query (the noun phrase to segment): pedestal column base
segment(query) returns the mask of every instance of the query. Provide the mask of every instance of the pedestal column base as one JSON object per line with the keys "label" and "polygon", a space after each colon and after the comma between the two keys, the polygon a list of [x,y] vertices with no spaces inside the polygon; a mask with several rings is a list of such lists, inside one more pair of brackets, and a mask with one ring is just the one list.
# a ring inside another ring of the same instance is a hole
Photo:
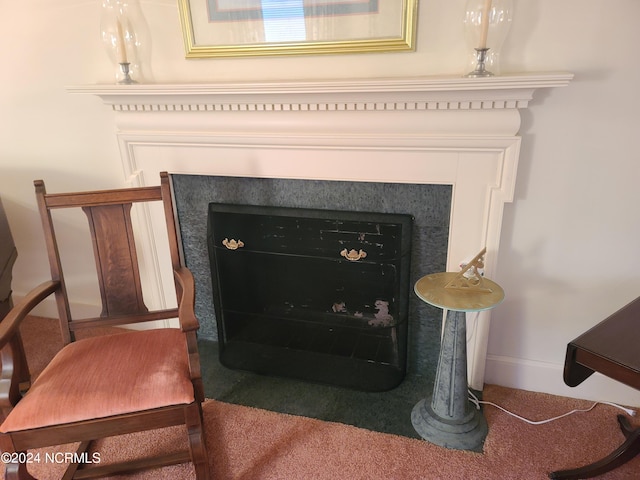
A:
{"label": "pedestal column base", "polygon": [[[501,287],[478,274],[478,267],[483,265],[484,248],[460,273],[439,273],[422,277],[416,284],[414,289],[419,298],[431,305],[448,310],[444,325],[436,376],[432,393],[416,404],[412,411],[411,420],[415,430],[424,439],[432,443],[451,449],[482,451],[482,447],[488,431],[488,426],[482,412],[469,401],[467,380],[466,323],[466,312],[475,312],[491,308],[503,300],[504,293]],[[471,269],[472,276],[467,277],[463,274]]]}
{"label": "pedestal column base", "polygon": [[462,418],[454,420],[441,417],[431,408],[431,396],[419,401],[412,410],[411,419],[414,429],[423,439],[440,446],[452,449],[482,451],[482,447],[488,431],[488,426],[486,420],[480,411],[474,408],[470,408],[468,414]]}

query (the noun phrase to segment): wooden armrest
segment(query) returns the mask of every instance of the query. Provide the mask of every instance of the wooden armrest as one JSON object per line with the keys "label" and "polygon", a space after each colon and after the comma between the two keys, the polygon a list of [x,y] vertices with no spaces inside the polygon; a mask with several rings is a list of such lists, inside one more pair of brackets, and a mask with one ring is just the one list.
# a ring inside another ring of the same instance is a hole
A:
{"label": "wooden armrest", "polygon": [[181,295],[178,301],[179,302],[178,309],[180,327],[183,332],[191,331],[195,331],[199,329],[199,323],[195,315],[194,307],[195,303],[195,284],[193,276],[190,270],[185,267],[181,267],[174,270],[174,276],[180,288]]}
{"label": "wooden armrest", "polygon": [[[2,364],[0,374],[0,405],[1,415],[3,420],[20,399],[20,381],[28,381],[28,370],[24,356],[22,342],[18,335],[20,324],[36,305],[60,288],[60,281],[48,281],[40,285],[28,293],[4,318],[0,323],[0,358]],[[25,373],[27,378],[22,379]]]}
{"label": "wooden armrest", "polygon": [[0,348],[4,347],[18,331],[21,322],[31,311],[36,306],[60,287],[60,281],[47,281],[32,290],[13,307],[7,315],[0,323]]}
{"label": "wooden armrest", "polygon": [[178,300],[178,316],[181,330],[185,333],[188,351],[190,376],[194,384],[196,398],[200,401],[204,401],[204,390],[202,382],[196,332],[199,327],[199,323],[195,315],[194,307],[195,303],[195,284],[192,273],[185,267],[180,267],[174,270],[174,276],[179,287],[180,297]]}

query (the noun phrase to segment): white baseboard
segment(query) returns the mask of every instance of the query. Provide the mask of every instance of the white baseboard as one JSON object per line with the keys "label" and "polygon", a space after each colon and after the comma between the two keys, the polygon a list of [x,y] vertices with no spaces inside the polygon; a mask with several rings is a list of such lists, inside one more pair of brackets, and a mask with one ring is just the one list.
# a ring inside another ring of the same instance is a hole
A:
{"label": "white baseboard", "polygon": [[563,380],[563,365],[559,364],[528,360],[505,356],[487,355],[485,378],[485,383],[498,385],[525,390],[596,401],[606,401],[633,407],[640,407],[640,391],[622,384],[598,373],[594,374],[577,387],[568,387]]}

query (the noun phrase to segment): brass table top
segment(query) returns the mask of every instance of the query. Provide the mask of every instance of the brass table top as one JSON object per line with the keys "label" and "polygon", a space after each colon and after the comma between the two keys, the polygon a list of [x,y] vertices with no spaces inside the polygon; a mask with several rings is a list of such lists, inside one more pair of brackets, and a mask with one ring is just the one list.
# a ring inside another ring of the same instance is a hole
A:
{"label": "brass table top", "polygon": [[471,287],[453,287],[447,286],[461,274],[454,272],[443,272],[425,276],[417,281],[414,288],[416,295],[422,300],[431,305],[441,308],[455,311],[470,312],[486,310],[492,308],[502,302],[505,296],[504,291],[497,283],[483,277],[481,287],[477,288]]}

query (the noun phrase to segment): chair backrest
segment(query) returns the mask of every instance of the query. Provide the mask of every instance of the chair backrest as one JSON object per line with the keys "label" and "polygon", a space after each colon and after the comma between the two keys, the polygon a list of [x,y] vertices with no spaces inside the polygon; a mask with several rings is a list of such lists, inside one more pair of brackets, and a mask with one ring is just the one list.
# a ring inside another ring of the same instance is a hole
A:
{"label": "chair backrest", "polygon": [[[173,211],[170,183],[168,173],[162,172],[160,186],[84,192],[47,194],[43,180],[35,180],[36,196],[44,232],[52,279],[61,283],[61,287],[56,293],[56,298],[64,344],[75,340],[74,332],[83,328],[129,324],[177,317],[177,309],[167,309],[150,312],[143,300],[138,259],[131,218],[132,205],[147,202],[162,202],[167,226],[172,267],[177,268],[181,265],[175,219]],[[51,210],[79,208],[86,214],[92,241],[102,306],[100,317],[72,319],[69,299]]]}

